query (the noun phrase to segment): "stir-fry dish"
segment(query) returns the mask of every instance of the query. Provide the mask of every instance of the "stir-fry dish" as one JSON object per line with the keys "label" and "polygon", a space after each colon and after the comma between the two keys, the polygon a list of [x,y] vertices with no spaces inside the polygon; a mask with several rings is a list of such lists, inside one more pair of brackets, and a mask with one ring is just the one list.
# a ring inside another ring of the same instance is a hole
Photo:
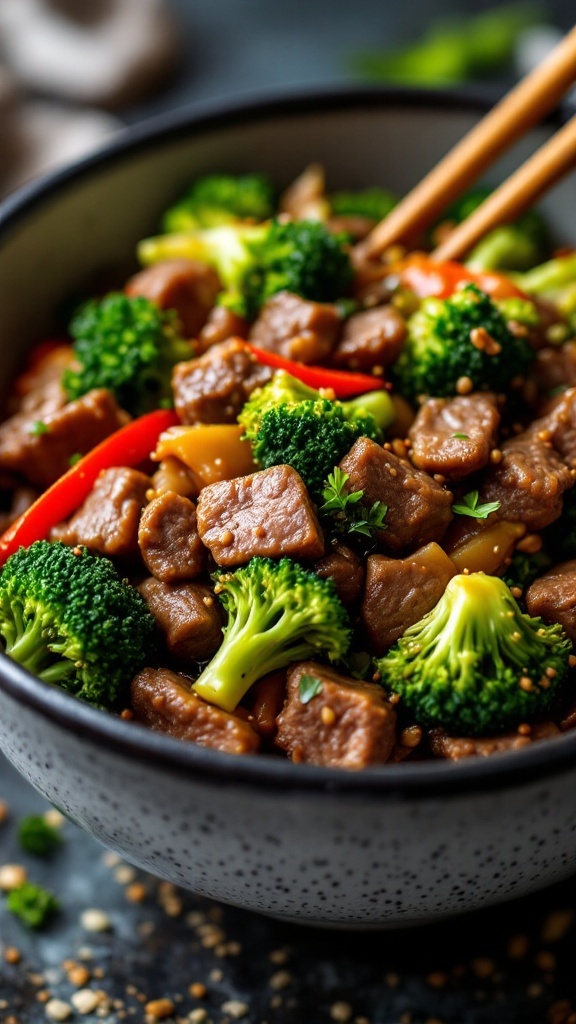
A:
{"label": "stir-fry dish", "polygon": [[434,263],[429,251],[487,195],[484,189],[467,194],[411,252],[396,247],[369,261],[361,241],[396,202],[385,189],[330,193],[321,168],[313,165],[279,196],[265,176],[212,174],[194,182],[137,250],[141,269],[115,289],[77,302],[59,337],[38,342],[13,386],[0,433],[0,475],[3,503],[0,549],[0,638],[5,653],[42,679],[96,706],[173,737],[232,754],[278,754],[299,763],[354,769],[431,757],[457,759],[516,749],[575,727],[576,557],[576,252],[557,249],[537,211],[489,233],[463,263]]}

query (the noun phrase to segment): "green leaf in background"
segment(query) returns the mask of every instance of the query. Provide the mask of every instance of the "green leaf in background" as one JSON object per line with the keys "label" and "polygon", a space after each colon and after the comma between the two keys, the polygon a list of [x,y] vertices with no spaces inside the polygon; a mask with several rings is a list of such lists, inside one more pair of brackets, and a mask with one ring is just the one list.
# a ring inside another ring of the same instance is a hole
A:
{"label": "green leaf in background", "polygon": [[405,47],[360,53],[353,58],[352,69],[363,78],[389,81],[401,84],[424,86],[449,86],[477,78],[483,78],[507,69],[512,59],[518,34],[530,26],[548,21],[545,14],[538,6],[513,4],[491,10],[470,18],[457,17],[436,20],[418,41]]}

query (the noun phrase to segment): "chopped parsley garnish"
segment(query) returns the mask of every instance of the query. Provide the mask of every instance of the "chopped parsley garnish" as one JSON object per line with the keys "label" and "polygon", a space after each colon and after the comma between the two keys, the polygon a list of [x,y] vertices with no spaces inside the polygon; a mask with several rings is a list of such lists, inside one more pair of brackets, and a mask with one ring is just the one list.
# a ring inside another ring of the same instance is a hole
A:
{"label": "chopped parsley garnish", "polygon": [[28,927],[32,929],[41,929],[47,922],[59,909],[59,903],[52,893],[35,884],[29,882],[25,882],[8,892],[7,905],[10,912],[16,916]]}
{"label": "chopped parsley garnish", "polygon": [[28,852],[37,856],[45,857],[50,855],[62,842],[62,838],[54,827],[47,823],[42,816],[30,816],[20,821],[18,829],[18,837],[21,847]]}
{"label": "chopped parsley garnish", "polygon": [[348,492],[346,486],[350,476],[337,467],[333,471],[328,477],[322,492],[324,503],[320,508],[320,512],[330,515],[332,521],[338,532],[353,534],[360,534],[370,538],[375,530],[387,528],[384,520],[388,509],[385,503],[377,500],[369,510],[360,503],[364,493],[363,490]]}
{"label": "chopped parsley garnish", "polygon": [[44,421],[38,420],[32,423],[29,428],[29,433],[34,436],[40,436],[45,434],[49,432],[49,427]]}
{"label": "chopped parsley garnish", "polygon": [[469,440],[469,435],[462,433],[457,432],[452,435],[452,438],[457,439]]}
{"label": "chopped parsley garnish", "polygon": [[456,503],[452,505],[452,511],[457,514],[465,515],[479,519],[487,519],[490,514],[500,508],[500,502],[488,502],[480,505],[478,504],[479,496],[479,491],[472,491],[463,496],[461,503]]}
{"label": "chopped parsley garnish", "polygon": [[301,677],[298,690],[301,703],[306,704],[314,697],[318,695],[322,690],[322,681],[315,677],[306,674]]}
{"label": "chopped parsley garnish", "polygon": [[81,453],[75,453],[70,456],[68,461],[71,468],[78,463],[83,457]]}

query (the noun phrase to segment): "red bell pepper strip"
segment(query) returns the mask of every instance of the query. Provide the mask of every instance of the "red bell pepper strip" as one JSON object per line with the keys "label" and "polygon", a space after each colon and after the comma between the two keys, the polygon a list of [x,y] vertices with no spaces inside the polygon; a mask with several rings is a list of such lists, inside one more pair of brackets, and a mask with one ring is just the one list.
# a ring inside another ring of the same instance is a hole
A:
{"label": "red bell pepper strip", "polygon": [[385,385],[382,378],[359,373],[335,370],[323,367],[306,365],[302,363],[289,360],[275,353],[263,350],[249,343],[246,343],[249,350],[261,364],[285,371],[305,384],[312,388],[319,389],[324,388],[333,390],[336,398],[345,398],[361,394],[369,391],[383,389]]}
{"label": "red bell pepper strip", "polygon": [[178,423],[179,419],[174,411],[160,409],[135,419],[103,440],[51,485],[5,532],[0,538],[0,565],[4,564],[8,557],[22,546],[27,547],[35,541],[46,538],[53,527],[70,516],[82,503],[88,495],[101,471],[115,466],[135,466],[147,459],[156,446],[159,435],[168,428]]}
{"label": "red bell pepper strip", "polygon": [[391,267],[391,273],[399,276],[401,284],[412,291],[420,298],[432,296],[443,299],[450,297],[459,286],[473,283],[496,300],[513,297],[528,298],[505,274],[490,271],[476,272],[455,261],[436,262],[425,253],[417,253],[410,256],[405,260]]}

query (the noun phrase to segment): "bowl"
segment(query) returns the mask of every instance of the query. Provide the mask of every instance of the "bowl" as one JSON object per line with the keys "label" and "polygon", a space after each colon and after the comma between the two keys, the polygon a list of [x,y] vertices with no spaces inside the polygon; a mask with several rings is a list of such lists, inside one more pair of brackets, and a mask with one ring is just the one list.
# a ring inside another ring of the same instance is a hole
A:
{"label": "bowl", "polygon": [[[293,921],[344,927],[380,927],[418,924],[518,896],[568,875],[576,866],[576,732],[514,752],[455,764],[435,761],[384,766],[357,773],[299,765],[270,756],[236,757],[179,742],[95,709],[42,682],[0,654],[0,746],[8,758],[49,801],[98,840],[141,868],[206,896]],[[154,230],[162,210],[195,175],[216,169],[267,171],[281,185],[290,181],[311,160],[326,166],[332,188],[380,184],[404,193],[487,110],[487,102],[474,96],[379,90],[292,96],[181,113],[126,132],[100,153],[21,192],[5,203],[0,219],[0,389],[5,393],[31,342],[48,333],[58,307],[88,282],[104,274],[119,284],[133,268],[136,241]],[[576,241],[576,182],[572,176],[547,197],[544,207],[560,241]],[[551,125],[533,131],[490,175],[496,182],[550,133]]]}

